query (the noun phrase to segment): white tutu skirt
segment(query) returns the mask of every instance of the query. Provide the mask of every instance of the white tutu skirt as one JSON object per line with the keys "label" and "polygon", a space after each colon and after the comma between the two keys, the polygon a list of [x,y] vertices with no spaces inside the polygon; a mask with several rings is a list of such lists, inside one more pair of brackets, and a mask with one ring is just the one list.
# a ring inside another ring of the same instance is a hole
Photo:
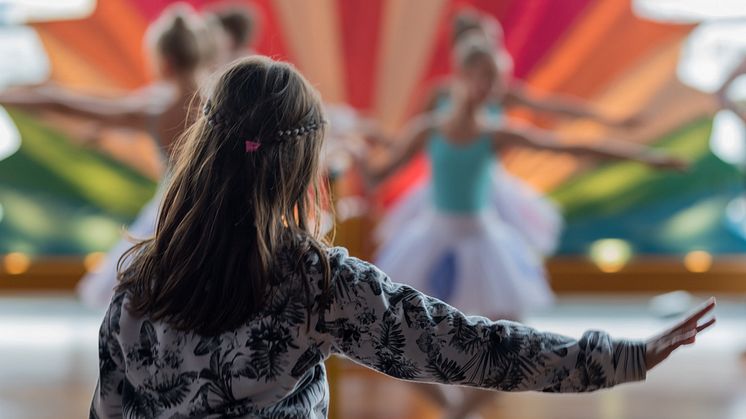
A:
{"label": "white tutu skirt", "polygon": [[78,282],[77,291],[78,295],[84,304],[91,307],[100,308],[108,306],[117,283],[117,264],[122,255],[134,245],[129,237],[137,240],[150,237],[154,234],[157,221],[159,207],[162,196],[160,190],[142,209],[135,220],[127,229],[127,236],[122,238],[108,252],[105,258],[95,270],[88,273]]}
{"label": "white tutu skirt", "polygon": [[468,314],[496,317],[518,318],[527,312],[549,306],[555,299],[547,281],[541,258],[514,227],[502,221],[490,211],[472,215],[455,215],[426,211],[403,226],[396,236],[383,246],[375,264],[389,275],[393,281],[406,284],[427,294],[440,299]]}
{"label": "white tutu skirt", "polygon": [[[558,245],[563,226],[563,218],[555,205],[523,182],[503,169],[501,165],[495,165],[492,176],[492,191],[489,209],[493,215],[509,225],[520,234],[533,250],[544,256],[553,255]],[[387,213],[374,232],[374,237],[379,244],[391,242],[409,224],[431,208],[431,202],[428,184],[422,184],[417,186]]]}

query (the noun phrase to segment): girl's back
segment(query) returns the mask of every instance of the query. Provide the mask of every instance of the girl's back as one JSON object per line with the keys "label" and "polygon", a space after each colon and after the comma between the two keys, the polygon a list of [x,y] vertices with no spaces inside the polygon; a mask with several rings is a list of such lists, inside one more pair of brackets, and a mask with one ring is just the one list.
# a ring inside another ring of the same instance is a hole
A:
{"label": "girl's back", "polygon": [[[194,417],[217,415],[256,417],[325,417],[327,401],[325,373],[322,361],[330,352],[330,342],[323,334],[307,329],[311,320],[307,315],[313,304],[303,297],[308,290],[304,288],[304,280],[315,284],[321,277],[304,278],[290,271],[279,274],[283,280],[268,289],[265,296],[266,306],[237,328],[210,337],[175,329],[166,322],[132,314],[126,309],[129,298],[126,291],[115,294],[101,331],[100,361],[102,368],[99,392],[102,412],[109,410],[106,401],[115,392],[121,391],[122,413],[132,417],[171,417],[180,415]],[[321,272],[318,259],[308,256],[305,270]]]}
{"label": "girl's back", "polygon": [[333,353],[344,354],[359,363],[400,379],[478,386],[503,390],[587,391],[645,378],[644,343],[614,341],[602,332],[589,332],[580,341],[536,331],[514,323],[490,321],[480,317],[467,317],[448,305],[404,285],[394,283],[373,266],[349,256],[343,248],[333,248],[326,251],[332,274],[331,287],[322,288],[322,258],[310,252],[300,268],[295,259],[281,260],[281,279],[269,287],[265,296],[266,306],[239,327],[213,336],[202,336],[192,332],[177,330],[164,321],[131,314],[127,292],[115,295],[100,331],[100,380],[91,411],[99,417],[124,416],[137,418],[206,417],[326,418],[328,403],[328,389],[323,361]]}

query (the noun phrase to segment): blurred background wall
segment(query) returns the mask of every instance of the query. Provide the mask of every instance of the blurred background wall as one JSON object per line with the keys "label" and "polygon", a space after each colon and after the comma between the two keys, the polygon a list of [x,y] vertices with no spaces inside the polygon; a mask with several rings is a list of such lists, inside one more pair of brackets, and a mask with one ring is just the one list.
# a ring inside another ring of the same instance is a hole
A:
{"label": "blurred background wall", "polygon": [[[746,210],[732,202],[744,192],[742,138],[733,137],[713,153],[711,135],[718,104],[712,94],[718,78],[722,81],[743,49],[744,22],[725,10],[662,1],[521,0],[316,0],[248,0],[261,20],[256,51],[293,62],[313,81],[328,102],[349,104],[393,131],[411,116],[427,90],[450,71],[450,19],[457,10],[470,6],[495,16],[504,26],[506,45],[515,60],[515,74],[538,92],[562,93],[589,100],[602,111],[619,117],[640,112],[646,120],[633,130],[613,130],[591,122],[563,122],[520,111],[510,115],[581,140],[605,136],[655,145],[693,162],[688,173],[655,172],[632,163],[593,165],[569,156],[517,149],[502,157],[508,169],[551,197],[562,207],[567,223],[557,261],[550,264],[560,287],[594,289],[602,272],[635,273],[634,279],[659,274],[662,290],[675,285],[664,281],[668,273],[684,274],[683,287],[708,287],[743,290],[746,286],[732,277],[744,271],[736,255],[746,250],[743,221]],[[92,268],[154,191],[160,167],[152,144],[138,132],[99,132],[93,139],[85,122],[57,115],[31,115],[9,109],[0,112],[0,243],[3,270],[1,286],[23,286],[23,275],[33,287],[33,278],[44,278],[38,286],[69,287],[84,270]],[[143,86],[152,77],[143,54],[143,31],[171,1],[131,0],[67,0],[55,2],[33,1],[0,1],[0,87],[50,81],[99,94],[114,94]],[[384,210],[428,175],[426,160],[420,158],[381,188],[376,197]],[[348,245],[366,254],[366,224],[339,227]],[[190,0],[195,9],[208,9],[218,3],[207,0]],[[48,281],[48,271],[59,276]]]}

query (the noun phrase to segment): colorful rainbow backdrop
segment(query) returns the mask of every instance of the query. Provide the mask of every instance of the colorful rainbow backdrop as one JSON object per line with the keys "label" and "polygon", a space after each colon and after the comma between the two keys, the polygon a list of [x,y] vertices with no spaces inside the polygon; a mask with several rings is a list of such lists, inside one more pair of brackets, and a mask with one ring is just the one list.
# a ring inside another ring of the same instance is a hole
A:
{"label": "colorful rainbow backdrop", "polygon": [[[507,47],[514,57],[516,75],[537,90],[583,97],[610,115],[623,116],[644,110],[649,123],[631,132],[612,131],[590,122],[561,122],[518,111],[515,115],[581,140],[608,135],[664,146],[693,161],[692,171],[685,175],[653,172],[632,164],[618,164],[597,168],[572,157],[521,150],[502,156],[507,168],[540,189],[551,193],[563,206],[569,222],[563,253],[584,252],[589,242],[602,237],[627,238],[639,252],[677,253],[699,248],[724,253],[746,250],[746,243],[727,232],[722,221],[722,208],[740,187],[739,173],[710,155],[707,142],[714,100],[677,82],[675,72],[680,46],[694,26],[655,23],[635,17],[627,0],[249,0],[262,16],[262,32],[257,46],[258,52],[292,61],[311,79],[328,102],[345,102],[379,119],[386,128],[396,128],[412,114],[422,96],[437,79],[449,74],[450,19],[458,8],[474,7],[497,17],[504,27]],[[145,27],[171,2],[163,0],[100,0],[93,15],[83,20],[34,24],[49,54],[53,79],[62,84],[98,91],[133,89],[148,83],[149,77],[141,48]],[[90,181],[61,176],[65,168],[47,169],[57,163],[33,150],[35,143],[60,134],[31,118],[14,113],[25,140],[19,153],[0,164],[0,185],[16,191],[35,188],[17,181],[2,168],[23,157],[42,167],[58,184],[59,201],[70,202],[70,194],[85,203],[88,212],[117,225],[129,220],[152,189],[152,183],[130,167],[88,149],[79,153],[118,180],[123,192],[111,197]],[[379,197],[385,205],[395,201],[411,186],[426,176],[427,166],[420,158],[384,187]],[[29,251],[78,252],[101,248],[109,238],[71,244],[64,238],[74,227],[56,232],[56,245],[38,245]],[[0,239],[0,253],[14,246],[28,249],[34,235],[13,223],[11,206],[1,200],[7,211],[0,233],[15,233],[16,242]],[[212,1],[191,0],[196,9],[210,8]],[[51,202],[48,191],[41,202]]]}

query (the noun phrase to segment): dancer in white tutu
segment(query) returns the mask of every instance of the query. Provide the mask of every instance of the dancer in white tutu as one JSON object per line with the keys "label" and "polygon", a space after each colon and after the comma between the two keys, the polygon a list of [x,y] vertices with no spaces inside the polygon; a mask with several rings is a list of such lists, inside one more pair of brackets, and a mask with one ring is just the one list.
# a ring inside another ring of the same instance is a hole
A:
{"label": "dancer in white tutu", "polygon": [[[117,98],[93,97],[55,86],[43,86],[31,89],[13,90],[0,94],[0,102],[33,110],[49,110],[62,112],[93,120],[101,127],[122,128],[146,131],[153,137],[167,167],[171,146],[195,116],[189,113],[190,106],[203,75],[204,48],[202,36],[206,30],[200,18],[188,5],[176,5],[166,10],[151,26],[146,35],[146,43],[150,57],[154,62],[157,80],[150,85],[128,96]],[[153,236],[161,194],[160,187],[151,201],[145,205],[135,220],[127,229],[127,235],[111,248],[101,265],[83,277],[79,283],[77,291],[82,301],[89,306],[104,307],[108,304],[117,281],[117,263],[124,252],[132,246],[131,238],[141,239]]]}
{"label": "dancer in white tutu", "polygon": [[[513,59],[505,48],[502,27],[496,19],[472,9],[465,9],[453,18],[452,41],[454,47],[463,40],[478,37],[491,44],[494,49],[499,75],[493,94],[486,102],[483,110],[484,116],[498,122],[502,121],[505,108],[521,107],[562,117],[584,118],[608,125],[619,127],[629,127],[639,124],[642,118],[638,115],[617,119],[603,114],[577,99],[556,95],[535,96],[519,81],[513,77]],[[512,175],[500,165],[496,164],[492,173],[490,192],[490,207],[506,222],[523,235],[529,245],[542,256],[553,254],[558,244],[564,220],[556,206],[518,178]],[[392,239],[401,228],[430,207],[429,187],[426,183],[414,187],[389,210],[377,226],[375,236],[377,243],[383,244]],[[447,112],[451,105],[449,78],[432,89],[424,108],[424,112]]]}
{"label": "dancer in white tutu", "polygon": [[[497,155],[507,147],[529,147],[603,159],[627,159],[662,168],[682,168],[686,165],[681,161],[636,145],[606,141],[598,146],[564,144],[549,133],[528,127],[497,123],[482,117],[481,111],[492,93],[499,76],[493,47],[477,37],[459,44],[456,52],[457,74],[451,86],[452,106],[447,113],[426,114],[415,119],[408,128],[400,146],[385,166],[377,168],[368,167],[366,171],[372,185],[384,180],[421,151],[426,149],[432,168],[431,205],[433,209],[402,228],[380,253],[376,263],[388,274],[402,279],[415,288],[423,290],[470,314],[480,314],[492,318],[517,319],[529,308],[540,307],[550,303],[553,299],[540,258],[521,233],[488,209],[491,172]],[[476,409],[489,397],[482,394],[469,394],[460,405],[451,408],[451,417],[463,417]]]}

